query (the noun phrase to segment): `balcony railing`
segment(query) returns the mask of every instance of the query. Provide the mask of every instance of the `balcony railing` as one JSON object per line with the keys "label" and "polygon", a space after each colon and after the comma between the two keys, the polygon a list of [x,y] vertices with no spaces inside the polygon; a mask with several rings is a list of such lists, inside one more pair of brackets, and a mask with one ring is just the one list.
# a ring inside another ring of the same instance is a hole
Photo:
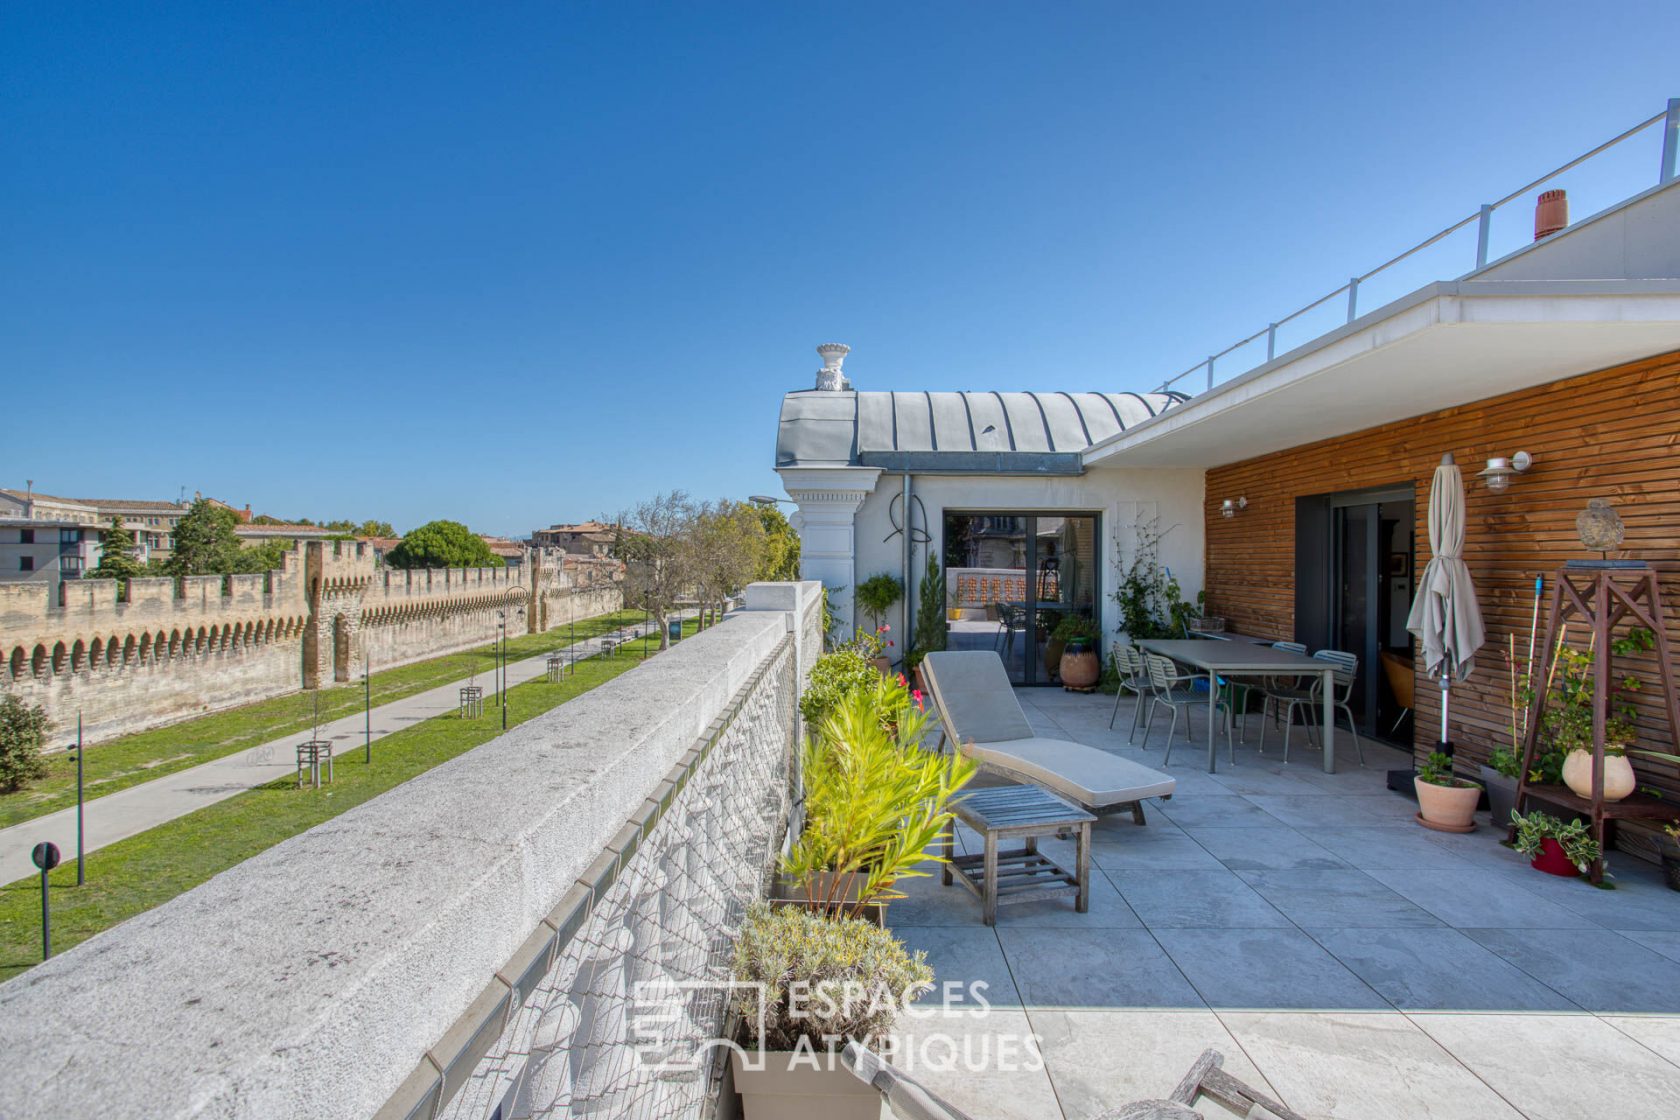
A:
{"label": "balcony railing", "polygon": [[[1500,209],[1621,145],[1661,123],[1661,147],[1655,186],[1674,180],[1680,160],[1680,98],[1670,99],[1665,110],[1641,121],[1590,150],[1491,203],[1487,203],[1437,233],[1301,307],[1161,382],[1156,391],[1174,389],[1187,393],[1192,388],[1179,384],[1200,374],[1205,389],[1275,358],[1279,352],[1280,333],[1293,326],[1304,327],[1314,312],[1345,305],[1345,323],[1357,319],[1362,286],[1430,249],[1475,227],[1474,271],[1488,264],[1493,235],[1493,217]],[[1458,266],[1447,264],[1433,279],[1459,274],[1464,258]],[[1325,315],[1311,319],[1317,328],[1301,342],[1324,332]],[[1640,187],[1616,195],[1619,202],[1646,188]],[[1265,358],[1257,357],[1263,342]],[[1468,245],[1454,247],[1462,254]]]}

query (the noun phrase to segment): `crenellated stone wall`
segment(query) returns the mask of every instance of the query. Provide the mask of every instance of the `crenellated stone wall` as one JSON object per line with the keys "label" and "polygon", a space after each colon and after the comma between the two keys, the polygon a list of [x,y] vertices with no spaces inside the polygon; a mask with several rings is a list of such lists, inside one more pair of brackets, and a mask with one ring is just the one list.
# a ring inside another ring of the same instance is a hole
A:
{"label": "crenellated stone wall", "polygon": [[537,633],[615,610],[622,604],[621,567],[612,561],[565,556],[556,550],[530,550],[516,568],[401,570],[381,566],[369,545],[353,541],[311,541],[284,555],[280,569],[256,575],[67,582],[56,604],[46,583],[0,584],[0,690],[47,709],[56,737],[73,732],[80,711],[88,739],[97,740],[292,691],[359,679],[365,663],[375,671],[487,643],[499,634],[504,618],[510,633]]}

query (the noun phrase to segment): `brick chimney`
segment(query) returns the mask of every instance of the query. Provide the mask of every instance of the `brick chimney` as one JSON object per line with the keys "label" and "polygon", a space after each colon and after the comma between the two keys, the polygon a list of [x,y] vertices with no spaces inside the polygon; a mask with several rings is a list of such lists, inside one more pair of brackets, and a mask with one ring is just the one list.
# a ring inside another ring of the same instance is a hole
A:
{"label": "brick chimney", "polygon": [[1534,239],[1538,241],[1565,228],[1569,224],[1568,203],[1565,189],[1542,191],[1537,198],[1535,214],[1535,230]]}
{"label": "brick chimney", "polygon": [[825,391],[850,391],[853,387],[842,371],[843,362],[850,349],[848,345],[840,343],[826,343],[817,345],[816,349],[823,362],[823,367],[817,372],[815,389]]}

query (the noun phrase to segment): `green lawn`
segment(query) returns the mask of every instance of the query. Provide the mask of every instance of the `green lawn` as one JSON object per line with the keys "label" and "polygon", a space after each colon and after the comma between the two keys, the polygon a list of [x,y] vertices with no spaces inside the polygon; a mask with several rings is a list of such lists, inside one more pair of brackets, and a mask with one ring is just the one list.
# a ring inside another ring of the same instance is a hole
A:
{"label": "green lawn", "polygon": [[[497,736],[501,731],[500,712],[488,701],[482,719],[465,721],[452,714],[430,719],[374,743],[372,766],[363,763],[360,748],[336,758],[333,784],[299,790],[290,778],[256,788],[88,854],[86,885],[76,887],[74,853],[50,876],[54,951],[59,953],[90,936],[161,903],[289,837],[333,817]],[[574,675],[552,684],[540,678],[509,690],[509,727],[524,722],[643,663],[642,652],[657,652],[657,642],[627,644],[616,657],[580,661]],[[12,978],[40,961],[40,892],[38,876],[0,888],[0,982]],[[685,623],[685,634],[694,633],[694,622]]]}
{"label": "green lawn", "polygon": [[[93,745],[88,750],[85,765],[86,796],[91,799],[311,728],[317,693],[298,692]],[[374,707],[476,674],[488,688],[494,672],[495,652],[490,645],[372,674],[372,703]],[[0,827],[10,826],[75,804],[75,764],[60,754],[50,757],[48,777],[19,792],[0,795]],[[319,710],[322,723],[361,710],[365,702],[360,680],[353,684],[318,690]],[[509,660],[518,660],[569,645],[574,635],[563,626],[541,634],[516,636],[508,641]],[[574,636],[578,642],[644,620],[642,611],[623,611],[577,623]]]}

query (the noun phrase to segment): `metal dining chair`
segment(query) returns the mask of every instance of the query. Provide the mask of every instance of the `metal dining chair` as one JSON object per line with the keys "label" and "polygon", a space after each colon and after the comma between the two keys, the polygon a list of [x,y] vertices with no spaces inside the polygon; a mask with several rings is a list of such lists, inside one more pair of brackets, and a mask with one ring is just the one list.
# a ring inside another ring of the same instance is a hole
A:
{"label": "metal dining chair", "polygon": [[[1358,670],[1358,656],[1341,651],[1321,650],[1312,654],[1313,659],[1331,664],[1333,671],[1332,709],[1346,716],[1349,732],[1353,738],[1360,767],[1364,767],[1362,746],[1349,705]],[[1294,713],[1298,707],[1308,712],[1307,733],[1310,741],[1315,741],[1313,730],[1321,718],[1323,680],[1320,676],[1307,686],[1281,690],[1269,694],[1269,698],[1284,706],[1284,763],[1288,760]],[[1265,726],[1263,718],[1261,750],[1264,746]]]}
{"label": "metal dining chair", "polygon": [[[1143,718],[1145,701],[1149,693],[1150,684],[1140,651],[1130,643],[1122,642],[1114,645],[1113,656],[1119,676],[1119,684],[1109,726],[1112,730],[1123,698],[1130,692],[1136,699],[1133,717],[1128,736],[1128,742],[1135,741],[1136,731]],[[1147,750],[1147,735],[1143,747]]]}
{"label": "metal dining chair", "polygon": [[[1203,678],[1196,674],[1182,674],[1169,658],[1144,651],[1142,655],[1151,686],[1150,707],[1144,731],[1144,743],[1149,739],[1158,705],[1164,704],[1171,709],[1172,715],[1163,765],[1169,765],[1174,736],[1181,708],[1184,714],[1186,743],[1191,741],[1191,708],[1206,705],[1206,691],[1195,691],[1193,683]],[[1216,700],[1216,711],[1222,711],[1230,761],[1234,765],[1235,758],[1230,719],[1230,708],[1224,698]]]}

